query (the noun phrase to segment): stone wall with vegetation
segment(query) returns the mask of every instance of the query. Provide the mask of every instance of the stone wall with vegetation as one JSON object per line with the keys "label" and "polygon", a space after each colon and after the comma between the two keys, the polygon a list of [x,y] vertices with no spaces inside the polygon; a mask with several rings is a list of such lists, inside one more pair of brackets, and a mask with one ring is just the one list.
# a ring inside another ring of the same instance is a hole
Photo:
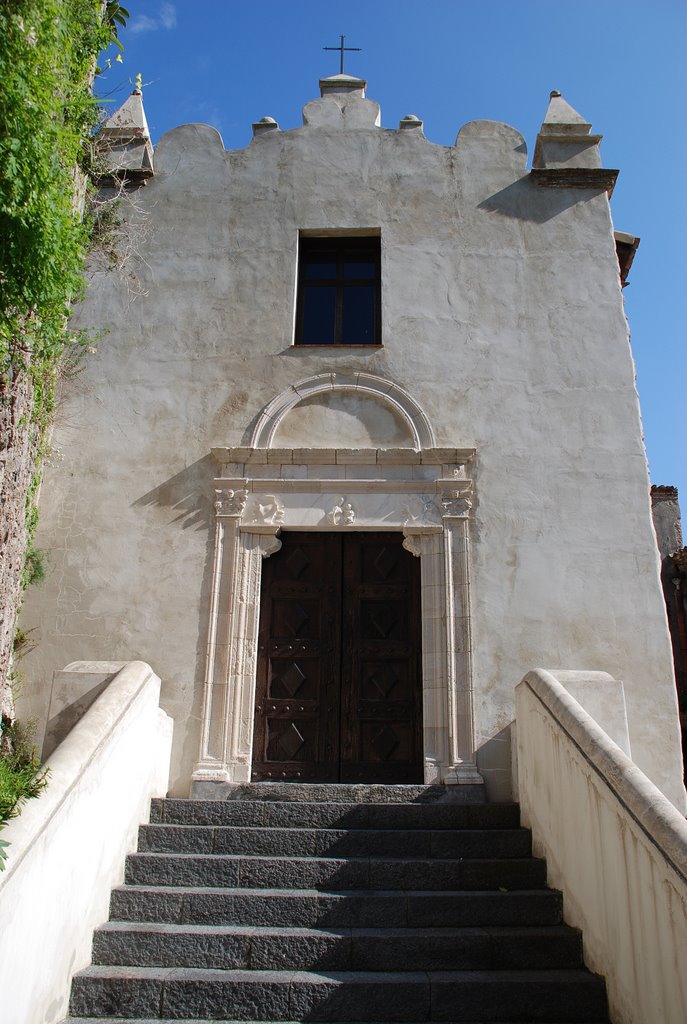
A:
{"label": "stone wall with vegetation", "polygon": [[31,424],[33,392],[31,377],[28,373],[22,373],[19,379],[0,386],[0,506],[2,517],[0,544],[0,667],[2,675],[0,686],[0,711],[4,724],[13,719],[12,692],[8,680],[10,656],[12,651],[15,617],[20,598],[27,537],[26,512],[35,471],[36,447],[36,436]]}
{"label": "stone wall with vegetation", "polygon": [[16,617],[24,588],[41,571],[40,554],[32,547],[37,515],[35,503],[54,399],[56,376],[65,352],[83,341],[68,327],[69,305],[82,293],[84,261],[89,241],[89,218],[83,216],[83,200],[92,158],[92,137],[99,109],[91,93],[96,57],[115,37],[127,14],[117,3],[103,0],[14,0],[0,6],[0,289],[0,701],[3,746],[6,752],[13,707],[10,682]]}

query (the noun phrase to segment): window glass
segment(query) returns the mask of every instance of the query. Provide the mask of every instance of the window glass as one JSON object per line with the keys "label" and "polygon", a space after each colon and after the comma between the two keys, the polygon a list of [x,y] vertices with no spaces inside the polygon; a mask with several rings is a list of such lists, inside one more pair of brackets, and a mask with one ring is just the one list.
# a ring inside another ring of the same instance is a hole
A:
{"label": "window glass", "polygon": [[308,287],[303,289],[302,298],[302,319],[300,344],[335,344],[336,298],[336,287],[326,287]]}
{"label": "window glass", "polygon": [[332,279],[336,278],[336,272],[337,268],[336,259],[329,255],[315,258],[310,258],[302,264],[302,273],[305,280]]}
{"label": "window glass", "polygon": [[380,301],[380,237],[345,236],[340,238],[301,236],[299,247],[298,289],[296,323],[296,344],[319,345],[362,345],[381,344]]}
{"label": "window glass", "polygon": [[365,279],[374,280],[377,274],[377,266],[376,262],[370,260],[369,253],[365,254],[348,254],[344,257],[343,268],[343,276],[347,279]]}
{"label": "window glass", "polygon": [[341,343],[346,344],[364,344],[375,343],[375,288],[367,286],[348,286],[343,292],[342,329]]}

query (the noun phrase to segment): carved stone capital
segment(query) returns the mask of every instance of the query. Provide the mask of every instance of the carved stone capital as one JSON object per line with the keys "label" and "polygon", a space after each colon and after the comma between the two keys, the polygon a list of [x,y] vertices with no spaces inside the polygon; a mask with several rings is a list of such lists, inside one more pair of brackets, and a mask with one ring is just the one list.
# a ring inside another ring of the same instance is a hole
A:
{"label": "carved stone capital", "polygon": [[464,491],[457,489],[451,489],[442,492],[441,501],[442,515],[445,517],[464,517],[468,515],[472,507],[472,502],[469,494]]}
{"label": "carved stone capital", "polygon": [[240,517],[243,513],[246,505],[247,497],[247,490],[215,489],[215,496],[214,507],[217,516],[233,516]]}

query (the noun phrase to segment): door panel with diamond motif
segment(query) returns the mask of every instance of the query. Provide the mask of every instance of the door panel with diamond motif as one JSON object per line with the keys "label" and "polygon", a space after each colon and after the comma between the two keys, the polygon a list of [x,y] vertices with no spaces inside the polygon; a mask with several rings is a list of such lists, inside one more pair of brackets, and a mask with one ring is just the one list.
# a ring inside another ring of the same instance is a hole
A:
{"label": "door panel with diamond motif", "polygon": [[402,536],[392,533],[284,533],[281,551],[264,563],[263,574],[254,747],[253,778],[301,781],[422,782],[419,561],[402,548]]}

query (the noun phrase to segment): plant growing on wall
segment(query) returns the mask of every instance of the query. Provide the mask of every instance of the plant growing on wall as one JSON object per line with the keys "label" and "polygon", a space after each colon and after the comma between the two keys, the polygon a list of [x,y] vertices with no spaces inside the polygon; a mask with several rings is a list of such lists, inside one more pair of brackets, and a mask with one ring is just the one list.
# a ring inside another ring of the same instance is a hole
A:
{"label": "plant growing on wall", "polygon": [[[0,11],[0,73],[4,85],[0,101],[0,235],[2,239],[0,290],[3,318],[0,328],[0,379],[5,384],[24,369],[43,382],[47,364],[54,362],[72,339],[66,321],[69,303],[82,289],[82,268],[88,241],[88,225],[82,221],[79,197],[81,186],[77,170],[98,114],[90,89],[96,53],[108,42],[110,33],[98,0],[18,0]],[[48,392],[37,396],[43,404],[50,401]]]}
{"label": "plant growing on wall", "polygon": [[[13,818],[19,814],[23,804],[27,799],[38,796],[47,784],[48,770],[42,766],[36,750],[30,740],[30,730],[15,723],[2,722],[0,736],[0,830]],[[0,838],[0,870],[4,869],[9,843]]]}
{"label": "plant growing on wall", "polygon": [[[129,14],[116,0],[14,0],[0,5],[0,291],[0,447],[4,471],[0,476],[0,653],[0,708],[4,722],[11,721],[13,711],[8,679],[15,619],[23,586],[41,576],[41,558],[32,542],[37,519],[35,501],[60,360],[76,339],[68,324],[69,305],[83,290],[83,266],[89,243],[90,223],[82,214],[87,187],[86,164],[98,111],[91,89],[97,54],[111,42],[122,48],[117,37]],[[28,787],[20,791],[29,796],[40,773],[31,757],[18,769],[7,765],[13,743],[4,730],[4,755],[0,757],[0,814],[2,821],[3,793],[12,794],[8,773]]]}

